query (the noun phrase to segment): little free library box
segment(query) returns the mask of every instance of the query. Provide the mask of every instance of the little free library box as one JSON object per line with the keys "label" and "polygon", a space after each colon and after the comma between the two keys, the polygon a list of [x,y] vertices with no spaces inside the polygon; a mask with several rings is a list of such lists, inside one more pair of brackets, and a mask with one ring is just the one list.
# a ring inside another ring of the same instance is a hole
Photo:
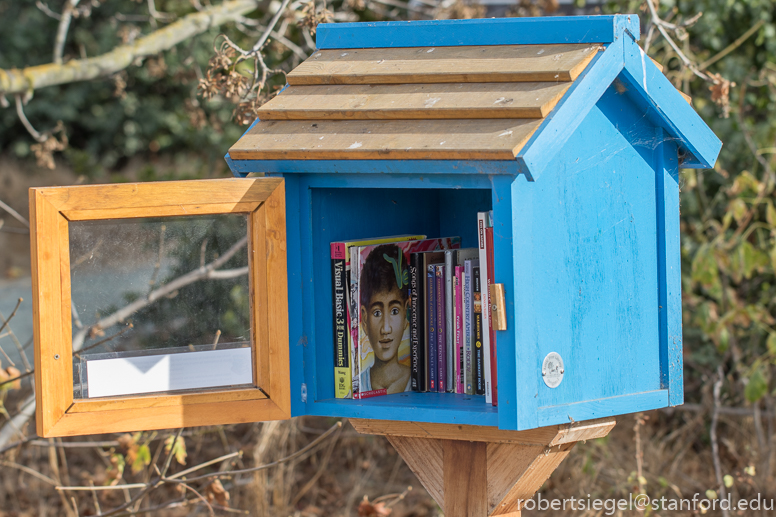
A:
{"label": "little free library box", "polygon": [[[359,430],[388,434],[401,428],[470,430],[458,439],[499,442],[498,433],[553,429],[543,446],[563,447],[557,431],[579,422],[683,404],[678,169],[713,167],[722,143],[638,45],[640,20],[634,15],[330,24],[317,26],[317,51],[287,76],[288,86],[259,109],[259,118],[229,150],[226,159],[236,179],[31,189],[38,434],[45,437],[273,420],[308,415],[352,418]],[[504,292],[494,360],[497,406],[475,394],[403,392],[363,399],[335,398],[330,243],[354,238],[397,235],[458,236],[461,248],[478,247],[477,213],[491,213],[494,281]]]}

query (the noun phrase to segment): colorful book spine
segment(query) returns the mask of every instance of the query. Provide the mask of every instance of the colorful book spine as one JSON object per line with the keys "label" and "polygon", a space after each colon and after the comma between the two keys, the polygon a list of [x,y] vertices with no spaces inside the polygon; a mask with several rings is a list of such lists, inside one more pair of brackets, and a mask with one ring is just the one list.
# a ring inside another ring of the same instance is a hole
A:
{"label": "colorful book spine", "polygon": [[[352,398],[356,399],[360,398],[360,367],[358,343],[359,343],[359,331],[358,327],[359,315],[358,291],[359,267],[351,267],[350,272],[350,300],[349,304],[350,312],[350,341],[352,384]],[[358,247],[352,247],[349,251],[351,265],[358,264]]]}
{"label": "colorful book spine", "polygon": [[445,392],[447,384],[447,348],[446,331],[447,327],[446,322],[446,299],[444,274],[445,264],[435,266],[436,285],[435,283],[435,300],[437,336],[437,392]]}
{"label": "colorful book spine", "polygon": [[489,225],[489,216],[488,212],[478,212],[478,238],[479,250],[480,272],[481,277],[480,281],[482,308],[482,316],[483,338],[482,342],[483,352],[485,393],[486,403],[492,404],[491,379],[490,333],[490,320],[488,278],[488,262],[486,240],[486,229]]}
{"label": "colorful book spine", "polygon": [[481,275],[480,266],[472,267],[473,307],[473,327],[474,377],[474,390],[477,395],[485,395],[484,370],[483,330],[482,311],[481,286]]}
{"label": "colorful book spine", "polygon": [[473,384],[473,351],[472,353],[473,339],[472,310],[472,265],[476,262],[473,260],[466,260],[464,264],[463,285],[463,301],[464,323],[463,338],[464,336],[464,393],[468,395],[474,395]]}
{"label": "colorful book spine", "polygon": [[463,266],[456,266],[454,279],[454,308],[455,330],[455,376],[456,382],[455,393],[460,394],[464,394],[464,384],[463,375],[464,367],[463,344],[463,315],[462,310],[463,306],[462,299],[462,282]]}
{"label": "colorful book spine", "polygon": [[454,303],[453,299],[454,293],[453,281],[455,264],[455,250],[445,250],[444,276],[445,292],[445,341],[446,371],[447,373],[445,391],[449,392],[453,392],[455,388],[455,347],[454,342],[455,338],[454,317]]}
{"label": "colorful book spine", "polygon": [[490,288],[494,283],[494,276],[495,272],[494,257],[493,238],[492,211],[489,215],[489,226],[486,230],[486,247],[488,262],[488,274],[487,281],[489,300],[488,309],[488,313],[490,345],[490,367],[491,395],[492,406],[497,406],[497,354],[496,331],[493,324],[492,309],[492,302],[490,294]]}
{"label": "colorful book spine", "polygon": [[346,247],[344,243],[331,243],[331,252],[332,280],[333,287],[332,292],[333,314],[334,352],[335,398],[350,398],[352,394],[352,380],[350,368],[349,330],[349,312],[347,296],[348,287],[346,281]]}
{"label": "colorful book spine", "polygon": [[422,254],[415,253],[411,254],[409,270],[410,276],[410,320],[411,374],[411,386],[413,391],[426,391],[425,386],[426,361],[424,327],[424,307],[423,286],[425,279],[423,265]]}
{"label": "colorful book spine", "polygon": [[428,318],[427,323],[428,329],[427,354],[429,366],[429,391],[433,392],[437,391],[437,378],[438,374],[437,363],[437,337],[436,300],[435,291],[436,284],[435,265],[427,265],[427,299],[426,301]]}

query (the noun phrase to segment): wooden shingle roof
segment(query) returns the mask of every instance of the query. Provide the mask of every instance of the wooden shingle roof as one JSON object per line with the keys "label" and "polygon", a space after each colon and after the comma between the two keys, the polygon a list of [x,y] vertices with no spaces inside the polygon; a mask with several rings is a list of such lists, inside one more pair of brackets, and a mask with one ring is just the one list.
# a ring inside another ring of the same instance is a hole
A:
{"label": "wooden shingle roof", "polygon": [[319,50],[288,75],[288,87],[259,109],[259,120],[228,152],[232,159],[268,160],[353,159],[447,159],[512,160],[600,49],[600,44],[507,45]]}

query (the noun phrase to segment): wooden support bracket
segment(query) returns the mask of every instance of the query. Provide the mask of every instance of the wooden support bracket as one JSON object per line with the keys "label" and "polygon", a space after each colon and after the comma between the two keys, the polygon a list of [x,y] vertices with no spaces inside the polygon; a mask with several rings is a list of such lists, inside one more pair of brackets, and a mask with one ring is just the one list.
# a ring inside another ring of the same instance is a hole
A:
{"label": "wooden support bracket", "polygon": [[596,420],[541,428],[525,431],[505,431],[492,427],[351,419],[351,423],[359,433],[385,435],[429,493],[444,511],[445,517],[520,517],[521,502],[530,499],[567,455],[577,442],[607,436],[616,423],[614,417]]}

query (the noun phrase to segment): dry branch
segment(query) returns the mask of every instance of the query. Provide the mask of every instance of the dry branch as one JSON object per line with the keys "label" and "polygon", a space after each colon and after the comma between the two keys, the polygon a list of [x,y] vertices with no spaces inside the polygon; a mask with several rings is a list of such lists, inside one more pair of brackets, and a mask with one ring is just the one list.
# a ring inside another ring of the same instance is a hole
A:
{"label": "dry branch", "polygon": [[53,63],[19,69],[0,70],[0,94],[26,94],[43,87],[94,79],[110,75],[125,69],[137,59],[157,54],[209,29],[235,19],[256,9],[258,3],[254,0],[234,0],[190,14],[163,28],[137,39],[133,43],[119,47],[103,55],[91,58],[72,60],[63,64]]}

